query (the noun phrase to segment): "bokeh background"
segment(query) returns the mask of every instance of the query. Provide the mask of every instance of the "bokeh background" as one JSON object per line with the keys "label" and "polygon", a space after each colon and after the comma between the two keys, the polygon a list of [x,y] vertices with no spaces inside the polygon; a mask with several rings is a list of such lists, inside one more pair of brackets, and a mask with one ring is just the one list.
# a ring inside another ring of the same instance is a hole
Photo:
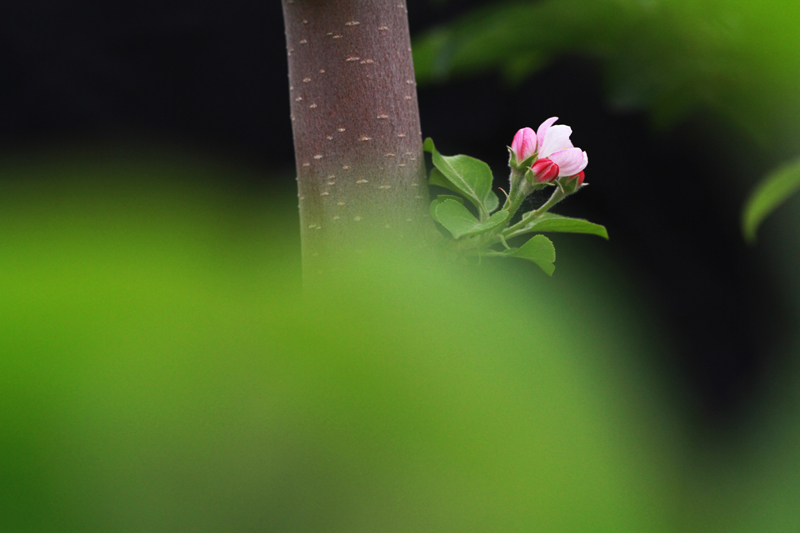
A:
{"label": "bokeh background", "polygon": [[117,2],[109,4],[10,1],[0,9],[0,529],[11,531],[350,531],[491,530],[614,531],[796,531],[800,523],[798,357],[800,200],[793,198],[766,220],[755,246],[744,243],[740,211],[759,180],[800,153],[800,9],[790,1],[580,0],[517,2],[409,1],[423,130],[444,154],[465,153],[488,161],[503,187],[508,146],[515,131],[555,115],[573,128],[573,142],[589,153],[588,188],[557,210],[607,225],[612,240],[554,234],[559,255],[554,279],[523,265],[484,265],[475,278],[425,275],[430,280],[381,304],[351,287],[352,306],[324,303],[309,312],[297,298],[299,248],[282,15],[279,2]]}

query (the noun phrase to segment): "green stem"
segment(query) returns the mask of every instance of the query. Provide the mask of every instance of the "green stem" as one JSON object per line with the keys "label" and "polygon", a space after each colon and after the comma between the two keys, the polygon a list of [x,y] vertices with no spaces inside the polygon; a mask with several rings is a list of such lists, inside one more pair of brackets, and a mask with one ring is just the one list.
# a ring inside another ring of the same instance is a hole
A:
{"label": "green stem", "polygon": [[[533,192],[534,186],[528,182],[525,176],[526,168],[516,168],[512,167],[509,178],[510,184],[510,188],[502,209],[510,213],[507,220],[511,220],[527,196]],[[474,249],[480,250],[492,244],[499,242],[502,238],[498,238],[503,227],[500,227],[481,235],[471,242]]]}
{"label": "green stem", "polygon": [[505,204],[503,204],[503,210],[508,211],[508,215],[509,220],[513,217],[526,197],[525,191],[520,189],[525,189],[525,175],[524,170],[513,168],[509,177],[509,181],[511,184]]}
{"label": "green stem", "polygon": [[502,209],[509,212],[509,220],[511,219],[527,196],[533,191],[533,186],[527,182],[524,176],[525,169],[519,168],[512,168],[509,179],[510,183],[510,188],[508,196]]}
{"label": "green stem", "polygon": [[548,201],[539,208],[524,215],[522,219],[516,224],[505,229],[501,234],[506,239],[513,237],[520,230],[524,229],[524,227],[534,219],[543,215],[551,208],[566,197],[567,195],[561,186],[559,184],[556,189]]}

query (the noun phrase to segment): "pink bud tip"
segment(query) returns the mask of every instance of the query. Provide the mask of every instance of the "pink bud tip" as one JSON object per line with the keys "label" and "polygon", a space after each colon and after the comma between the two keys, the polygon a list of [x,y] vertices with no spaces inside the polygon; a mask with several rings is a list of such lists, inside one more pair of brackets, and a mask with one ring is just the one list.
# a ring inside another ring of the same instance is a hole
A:
{"label": "pink bud tip", "polygon": [[583,183],[585,178],[585,174],[583,170],[576,175],[577,177],[577,187],[583,186],[582,185]]}
{"label": "pink bud tip", "polygon": [[558,177],[559,169],[558,165],[551,160],[546,158],[535,161],[531,168],[535,176],[535,181],[538,183],[550,182],[554,180]]}
{"label": "pink bud tip", "polygon": [[520,129],[515,135],[511,147],[515,154],[518,164],[535,154],[537,147],[537,139],[536,134],[533,129],[527,127]]}

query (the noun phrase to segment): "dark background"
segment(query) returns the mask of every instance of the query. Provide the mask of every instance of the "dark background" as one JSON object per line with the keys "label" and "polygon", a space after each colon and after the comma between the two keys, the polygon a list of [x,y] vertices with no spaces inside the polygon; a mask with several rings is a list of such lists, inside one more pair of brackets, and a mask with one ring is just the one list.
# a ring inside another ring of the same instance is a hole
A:
{"label": "dark background", "polygon": [[[490,162],[500,187],[504,181],[506,149],[515,131],[555,115],[574,129],[573,142],[590,153],[587,182],[593,185],[560,210],[566,214],[585,217],[608,226],[611,242],[580,241],[579,246],[601,248],[637,274],[635,280],[660,312],[661,328],[670,332],[683,398],[687,417],[710,436],[722,436],[741,426],[770,380],[770,369],[780,366],[776,353],[790,321],[779,288],[773,285],[761,255],[744,243],[739,230],[739,212],[748,191],[747,180],[731,179],[729,187],[719,188],[726,175],[761,175],[759,152],[729,149],[743,140],[709,115],[695,113],[669,131],[654,131],[642,110],[615,108],[607,103],[599,64],[585,59],[566,56],[514,87],[493,74],[418,89],[424,135],[434,137],[443,154],[466,153]],[[255,170],[226,185],[261,195],[279,189],[289,199],[294,186],[284,38],[280,2],[231,1],[223,3],[118,1],[111,4],[14,0],[0,6],[0,157],[22,153],[34,156],[40,148],[86,143],[163,145],[208,155],[233,166]],[[481,2],[435,3],[411,0],[409,6],[412,35],[446,21]],[[710,148],[706,140],[713,136],[718,141]]]}

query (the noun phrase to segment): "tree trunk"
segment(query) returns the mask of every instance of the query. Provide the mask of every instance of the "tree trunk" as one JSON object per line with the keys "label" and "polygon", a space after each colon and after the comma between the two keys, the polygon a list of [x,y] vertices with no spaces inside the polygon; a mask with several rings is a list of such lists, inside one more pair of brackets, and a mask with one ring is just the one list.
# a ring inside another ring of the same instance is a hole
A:
{"label": "tree trunk", "polygon": [[369,248],[382,245],[398,248],[422,247],[433,225],[428,214],[428,200],[416,90],[405,0],[282,0],[286,31],[293,132],[298,181],[304,278],[314,278],[329,271],[333,265],[370,253]]}

